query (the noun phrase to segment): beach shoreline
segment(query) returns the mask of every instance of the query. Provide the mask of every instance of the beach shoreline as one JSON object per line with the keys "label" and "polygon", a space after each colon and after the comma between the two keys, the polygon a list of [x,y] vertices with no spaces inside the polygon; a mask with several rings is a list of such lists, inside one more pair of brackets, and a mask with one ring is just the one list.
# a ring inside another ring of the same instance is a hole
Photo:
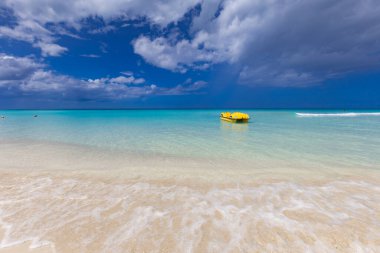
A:
{"label": "beach shoreline", "polygon": [[[228,252],[242,251],[252,249],[262,252],[273,250],[299,252],[309,249],[315,252],[355,252],[359,249],[366,249],[371,253],[379,250],[380,242],[376,236],[378,232],[380,190],[379,183],[360,180],[332,180],[297,183],[284,180],[275,182],[253,181],[251,185],[239,185],[207,184],[196,181],[180,183],[176,180],[150,181],[142,179],[112,181],[89,176],[82,178],[77,175],[41,174],[33,173],[29,174],[2,171],[0,196],[1,222],[8,229],[7,236],[3,237],[1,252],[30,252],[48,252],[53,248],[58,252],[66,253],[75,251],[86,252],[154,252],[158,249],[165,252],[212,252],[223,247],[229,248]],[[38,244],[45,245],[40,250],[38,246],[29,247],[29,237]]]}
{"label": "beach shoreline", "polygon": [[181,118],[178,111],[120,111],[39,111],[39,118],[31,118],[29,111],[9,112],[0,127],[0,253],[11,252],[100,253],[149,252],[335,252],[380,252],[379,232],[380,202],[379,117],[298,117],[294,111],[248,112],[255,115],[253,123],[245,125],[227,125],[214,119],[215,111],[181,111]]}
{"label": "beach shoreline", "polygon": [[[365,169],[321,169],[310,171],[301,168],[292,170],[279,163],[277,168],[258,170],[259,163],[248,168],[228,167],[236,164],[198,159],[184,159],[168,156],[151,159],[137,159],[131,164],[129,154],[122,158],[113,152],[99,157],[94,149],[72,145],[36,142],[28,143],[0,143],[0,218],[3,230],[0,252],[14,253],[51,252],[66,253],[75,251],[80,252],[213,252],[223,250],[227,252],[259,251],[303,252],[308,249],[317,252],[355,252],[359,249],[374,253],[380,249],[380,242],[375,236],[379,231],[380,210],[377,204],[380,200],[380,178],[377,170]],[[61,166],[74,166],[68,169]]]}

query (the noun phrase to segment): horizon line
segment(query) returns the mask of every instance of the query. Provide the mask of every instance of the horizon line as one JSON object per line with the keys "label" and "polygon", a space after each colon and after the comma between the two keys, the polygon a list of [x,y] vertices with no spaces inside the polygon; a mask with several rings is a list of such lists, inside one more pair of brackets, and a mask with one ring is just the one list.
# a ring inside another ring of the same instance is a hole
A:
{"label": "horizon line", "polygon": [[380,107],[357,107],[353,108],[341,107],[290,107],[283,108],[275,107],[193,107],[195,108],[189,107],[181,107],[177,108],[169,107],[139,107],[133,108],[135,107],[115,108],[103,108],[98,108],[0,108],[0,110],[4,111],[17,110],[44,110],[48,111],[61,110],[108,110],[165,110],[226,110],[230,109],[237,110],[239,109],[244,110],[345,110],[380,110]]}

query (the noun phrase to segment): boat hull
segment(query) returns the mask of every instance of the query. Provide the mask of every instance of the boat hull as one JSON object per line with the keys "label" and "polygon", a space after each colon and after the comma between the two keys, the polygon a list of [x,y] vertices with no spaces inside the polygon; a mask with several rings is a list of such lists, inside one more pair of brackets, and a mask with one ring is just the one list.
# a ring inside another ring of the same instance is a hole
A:
{"label": "boat hull", "polygon": [[235,119],[224,117],[220,117],[220,119],[228,122],[235,123],[248,123],[249,119]]}

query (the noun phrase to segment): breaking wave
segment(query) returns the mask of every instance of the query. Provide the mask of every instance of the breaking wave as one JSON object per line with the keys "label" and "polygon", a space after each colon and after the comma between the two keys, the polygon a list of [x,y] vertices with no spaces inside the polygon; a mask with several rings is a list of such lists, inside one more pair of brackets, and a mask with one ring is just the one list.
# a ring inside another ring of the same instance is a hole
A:
{"label": "breaking wave", "polygon": [[352,117],[369,116],[380,116],[380,112],[366,113],[357,113],[349,112],[347,113],[296,113],[297,117]]}

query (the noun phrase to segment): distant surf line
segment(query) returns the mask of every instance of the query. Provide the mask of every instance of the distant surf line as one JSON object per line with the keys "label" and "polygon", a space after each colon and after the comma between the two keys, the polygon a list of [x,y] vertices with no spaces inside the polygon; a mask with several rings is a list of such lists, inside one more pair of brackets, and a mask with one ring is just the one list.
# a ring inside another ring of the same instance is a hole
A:
{"label": "distant surf line", "polygon": [[297,117],[352,117],[369,116],[380,116],[380,112],[366,113],[360,113],[348,112],[346,113],[296,113]]}

